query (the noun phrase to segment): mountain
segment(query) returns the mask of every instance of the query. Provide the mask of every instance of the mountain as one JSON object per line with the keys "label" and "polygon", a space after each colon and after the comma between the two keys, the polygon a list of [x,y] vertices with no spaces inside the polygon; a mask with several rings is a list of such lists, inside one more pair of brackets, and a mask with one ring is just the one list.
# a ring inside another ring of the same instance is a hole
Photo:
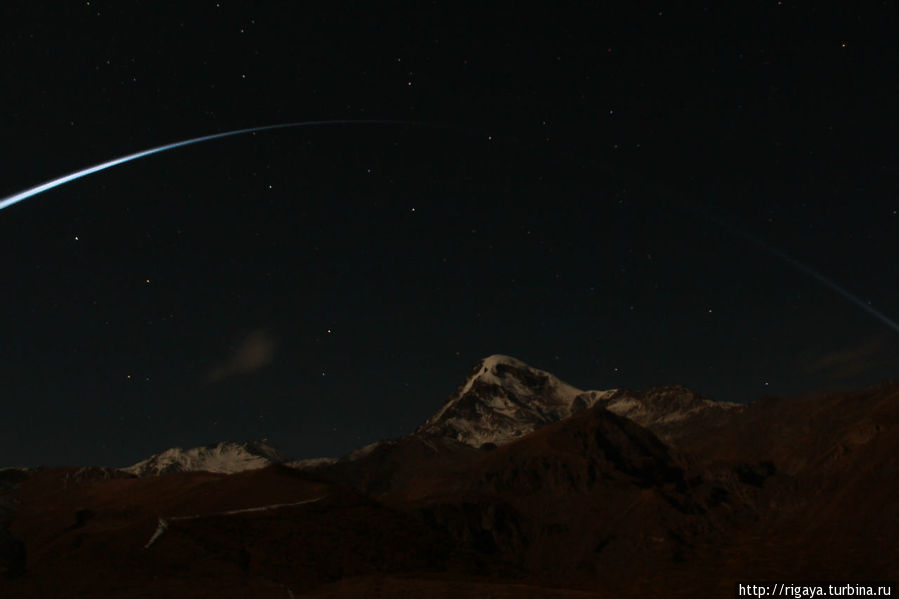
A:
{"label": "mountain", "polygon": [[337,460],[306,460],[289,464],[315,471],[360,491],[384,500],[407,499],[433,494],[442,480],[457,479],[470,466],[469,461],[478,451],[504,446],[547,426],[560,422],[595,407],[601,407],[641,426],[670,443],[693,430],[712,430],[742,409],[741,405],[710,400],[682,386],[655,387],[642,391],[620,390],[580,390],[550,373],[533,367],[513,357],[496,354],[480,360],[436,414],[410,434],[397,439],[372,443]]}
{"label": "mountain", "polygon": [[475,448],[485,444],[502,445],[549,424],[557,422],[598,404],[647,428],[666,438],[676,438],[682,430],[690,428],[697,420],[718,422],[728,414],[743,409],[739,404],[709,400],[680,385],[657,387],[642,391],[618,390],[580,390],[549,373],[530,366],[512,357],[496,354],[483,359],[474,366],[466,379],[450,397],[441,409],[416,430],[415,434],[425,437],[450,438]]}
{"label": "mountain", "polygon": [[501,355],[492,355],[476,363],[467,378],[437,413],[416,430],[416,434],[425,437],[451,438],[470,446],[479,447],[487,443],[502,445],[531,432],[535,429],[568,417],[578,408],[582,409],[614,392],[598,392],[586,394],[549,373],[532,367],[512,357]]}
{"label": "mountain", "polygon": [[223,442],[187,449],[176,447],[151,456],[131,466],[121,469],[126,472],[141,476],[159,475],[173,472],[202,471],[221,473],[233,473],[262,468],[274,464],[284,463],[289,460],[274,445],[265,440],[241,443]]}
{"label": "mountain", "polygon": [[670,385],[649,388],[641,391],[619,390],[583,402],[588,405],[598,404],[615,413],[651,430],[661,438],[670,443],[678,444],[680,438],[695,431],[707,432],[712,429],[722,426],[744,410],[745,406],[735,403],[709,399],[681,385]]}
{"label": "mountain", "polygon": [[[583,391],[565,382],[548,372],[532,367],[513,357],[496,354],[480,360],[439,411],[412,433],[423,443],[430,445],[451,440],[472,447],[503,445],[546,425],[560,421],[597,404],[648,428],[668,440],[674,440],[696,420],[719,422],[723,415],[742,409],[740,405],[709,400],[682,386],[657,387],[642,391],[619,390]],[[231,473],[282,463],[300,469],[320,469],[338,462],[337,458],[312,458],[291,461],[267,440],[243,443],[225,442],[190,449],[170,448],[122,470],[140,476],[157,475],[169,472],[196,471]],[[351,452],[343,461],[360,459],[381,446],[392,447],[395,443],[381,441]]]}
{"label": "mountain", "polygon": [[[890,516],[899,510],[899,396],[899,382],[890,382],[851,392],[814,393],[790,398],[768,397],[746,406],[743,412],[725,426],[706,434],[693,433],[682,437],[680,444],[692,462],[688,469],[735,491],[755,513],[754,525],[735,529],[729,558],[733,563],[755,563],[776,575],[778,563],[797,563],[797,555],[808,578],[899,578],[899,520]],[[767,557],[761,560],[758,547],[766,547]]]}
{"label": "mountain", "polygon": [[650,431],[597,405],[496,448],[469,455],[464,468],[439,476],[405,477],[384,500],[405,502],[428,520],[451,532],[459,543],[475,546],[484,553],[505,556],[526,572],[540,571],[552,584],[584,583],[621,574],[625,570],[636,576],[645,576],[660,564],[694,551],[698,531],[721,518],[714,510],[722,511],[722,499],[728,493],[703,480],[689,480],[680,458]]}
{"label": "mountain", "polygon": [[552,375],[506,356],[491,356],[480,361],[434,417],[403,437],[368,445],[341,458],[286,461],[269,443],[228,444],[164,452],[125,471],[100,467],[0,470],[0,595],[20,598],[89,596],[104,599],[139,596],[294,597],[544,597],[594,599],[605,597],[733,597],[736,580],[896,580],[899,570],[899,466],[899,382],[856,391],[764,399],[742,406],[711,400],[679,385],[641,390],[581,391]]}

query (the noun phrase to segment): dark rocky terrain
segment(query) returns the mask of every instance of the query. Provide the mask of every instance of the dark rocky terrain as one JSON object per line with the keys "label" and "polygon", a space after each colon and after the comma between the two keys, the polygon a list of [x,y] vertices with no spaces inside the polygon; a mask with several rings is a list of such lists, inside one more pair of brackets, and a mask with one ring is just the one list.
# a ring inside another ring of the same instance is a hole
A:
{"label": "dark rocky terrain", "polygon": [[280,464],[231,474],[189,471],[142,477],[109,468],[60,468],[0,471],[0,597],[14,597],[732,597],[735,580],[899,580],[899,384],[886,384],[854,392],[764,399],[747,406],[718,405],[680,386],[642,391],[582,392],[523,364],[493,357],[486,370],[481,363],[436,416],[407,437],[377,444],[340,459],[300,468]]}

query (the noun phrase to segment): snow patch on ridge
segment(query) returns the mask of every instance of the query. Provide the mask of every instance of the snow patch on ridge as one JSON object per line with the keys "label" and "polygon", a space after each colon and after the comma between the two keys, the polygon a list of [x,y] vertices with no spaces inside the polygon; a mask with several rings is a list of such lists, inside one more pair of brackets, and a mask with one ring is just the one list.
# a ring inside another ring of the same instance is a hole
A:
{"label": "snow patch on ridge", "polygon": [[160,475],[171,472],[194,471],[205,471],[217,473],[233,473],[262,468],[272,464],[284,463],[288,460],[277,448],[266,440],[243,443],[225,442],[187,449],[176,447],[154,455],[122,470],[140,476]]}
{"label": "snow patch on ridge", "polygon": [[651,388],[639,392],[629,391],[621,391],[603,399],[599,403],[611,412],[631,420],[651,430],[665,441],[672,442],[687,430],[686,425],[690,422],[697,422],[703,418],[707,426],[712,420],[724,418],[728,413],[738,412],[746,408],[741,404],[711,400],[681,385],[670,385]]}

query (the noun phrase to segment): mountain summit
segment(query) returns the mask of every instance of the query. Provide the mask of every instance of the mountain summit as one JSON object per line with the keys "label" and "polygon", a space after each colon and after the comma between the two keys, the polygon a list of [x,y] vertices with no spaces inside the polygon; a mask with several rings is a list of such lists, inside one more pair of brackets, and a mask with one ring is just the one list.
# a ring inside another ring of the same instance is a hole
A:
{"label": "mountain summit", "polygon": [[583,392],[549,373],[530,366],[513,357],[496,354],[480,360],[471,371],[468,377],[438,412],[416,430],[417,435],[451,438],[467,445],[478,447],[486,443],[502,445],[529,433],[542,426],[562,420],[614,394],[616,390]]}
{"label": "mountain summit", "polygon": [[743,409],[739,404],[709,400],[680,385],[656,387],[643,391],[617,390],[581,390],[565,382],[548,372],[532,367],[513,357],[496,354],[480,360],[474,367],[467,378],[449,398],[442,408],[415,431],[417,436],[447,438],[475,447],[489,443],[503,445],[546,425],[561,421],[597,404],[650,430],[666,440],[676,439],[695,422],[716,422],[727,412]]}
{"label": "mountain summit", "polygon": [[158,475],[171,472],[194,471],[204,471],[220,473],[232,473],[261,468],[271,465],[285,462],[287,458],[273,445],[266,440],[241,443],[223,442],[187,449],[176,447],[150,457],[122,470],[141,476]]}

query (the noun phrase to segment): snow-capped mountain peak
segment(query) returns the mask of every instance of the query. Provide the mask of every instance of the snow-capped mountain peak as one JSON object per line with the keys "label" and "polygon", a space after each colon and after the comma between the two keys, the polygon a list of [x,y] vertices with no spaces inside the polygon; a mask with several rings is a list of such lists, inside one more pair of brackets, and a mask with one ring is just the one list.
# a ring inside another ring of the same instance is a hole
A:
{"label": "snow-capped mountain peak", "polygon": [[158,475],[171,472],[192,471],[204,471],[220,473],[232,473],[266,467],[271,464],[284,462],[288,459],[273,445],[266,440],[239,443],[227,441],[188,449],[177,447],[163,451],[122,470],[141,476]]}
{"label": "snow-capped mountain peak", "polygon": [[696,426],[712,426],[730,413],[742,410],[742,405],[708,399],[681,385],[656,387],[641,391],[611,389],[583,391],[565,382],[548,372],[532,367],[513,357],[496,354],[483,359],[477,363],[468,376],[437,413],[415,431],[417,436],[449,438],[474,447],[489,443],[500,445],[510,442],[543,426],[562,420],[591,407],[599,405],[652,431],[665,440],[673,441]]}
{"label": "snow-capped mountain peak", "polygon": [[585,393],[545,371],[534,368],[513,357],[495,354],[478,362],[463,383],[438,412],[416,430],[417,434],[450,437],[468,445],[479,446],[485,443],[504,444],[547,424],[559,421],[609,395],[614,391],[597,391]]}

